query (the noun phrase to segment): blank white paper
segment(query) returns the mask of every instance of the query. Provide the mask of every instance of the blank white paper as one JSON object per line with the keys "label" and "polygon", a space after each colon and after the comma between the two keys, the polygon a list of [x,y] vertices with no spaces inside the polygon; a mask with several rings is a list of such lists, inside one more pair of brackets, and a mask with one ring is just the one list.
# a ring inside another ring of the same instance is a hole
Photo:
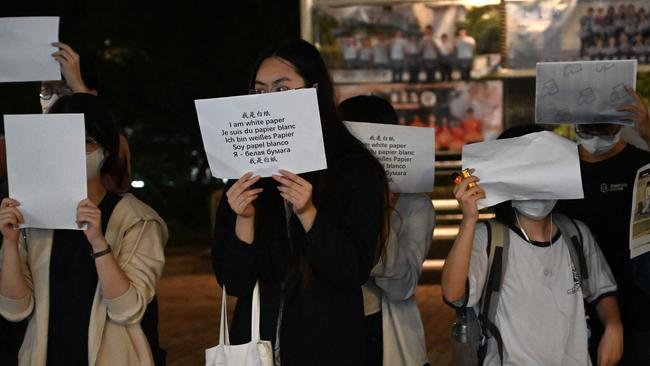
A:
{"label": "blank white paper", "polygon": [[58,41],[59,17],[10,17],[0,19],[0,82],[20,82],[54,80],[61,80],[60,64],[50,55],[59,50],[51,44]]}
{"label": "blank white paper", "polygon": [[75,221],[78,204],[87,197],[85,135],[84,114],[36,114],[32,115],[4,115],[9,193],[10,197],[20,202],[19,208],[26,222],[20,227],[52,229],[79,229]]}

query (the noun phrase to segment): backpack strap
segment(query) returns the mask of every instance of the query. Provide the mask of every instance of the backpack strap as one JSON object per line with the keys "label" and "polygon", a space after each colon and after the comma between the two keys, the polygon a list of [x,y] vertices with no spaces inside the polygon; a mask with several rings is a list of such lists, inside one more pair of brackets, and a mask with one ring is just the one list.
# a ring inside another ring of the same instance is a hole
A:
{"label": "backpack strap", "polygon": [[509,231],[508,227],[494,220],[487,221],[488,239],[487,251],[488,259],[488,266],[486,280],[481,298],[479,318],[481,322],[481,327],[483,339],[479,348],[479,360],[481,365],[484,361],[487,351],[487,343],[488,335],[494,336],[497,343],[501,364],[503,364],[503,342],[499,330],[494,324],[498,298],[498,293],[502,285],[506,267],[509,243]]}
{"label": "backpack strap", "polygon": [[579,277],[581,286],[583,281],[589,279],[589,275],[583,248],[583,241],[582,234],[574,220],[564,215],[558,214],[553,214],[553,219],[568,246],[573,265]]}

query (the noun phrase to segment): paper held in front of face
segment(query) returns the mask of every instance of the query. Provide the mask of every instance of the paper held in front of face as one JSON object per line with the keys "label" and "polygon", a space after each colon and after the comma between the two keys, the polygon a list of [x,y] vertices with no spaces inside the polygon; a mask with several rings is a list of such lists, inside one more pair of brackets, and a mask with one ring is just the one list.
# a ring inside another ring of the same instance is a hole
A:
{"label": "paper held in front of face", "polygon": [[195,104],[204,145],[212,175],[219,178],[238,179],[249,170],[263,177],[268,177],[283,169],[298,174],[327,168],[316,90],[311,88],[258,95],[252,95],[196,100]]}
{"label": "paper held in front of face", "polygon": [[7,157],[7,165],[9,196],[20,202],[19,208],[26,222],[20,227],[51,229],[79,229],[76,222],[78,204],[87,197],[85,137],[84,114],[35,114],[33,115],[4,115],[4,121]]}
{"label": "paper held in front of face", "polygon": [[60,64],[51,55],[59,50],[51,44],[58,41],[59,17],[12,17],[8,18],[0,18],[0,82],[21,82],[34,81],[61,80]]}
{"label": "paper held in front of face", "polygon": [[462,169],[470,168],[475,170],[473,174],[480,178],[479,185],[486,191],[486,198],[478,201],[479,208],[489,207],[508,200],[553,199],[579,199],[584,197],[582,186],[581,175],[577,145],[573,142],[548,131],[544,131],[519,137],[465,145],[462,152]]}
{"label": "paper held in front of face", "polygon": [[551,62],[538,63],[536,70],[536,85],[535,122],[541,124],[548,124],[571,123],[575,124],[602,123],[613,123],[629,125],[634,123],[621,118],[627,114],[616,110],[621,106],[635,102],[626,90],[625,86],[636,88],[637,60],[609,60],[607,61]]}
{"label": "paper held in front of face", "polygon": [[359,122],[344,122],[349,131],[370,150],[384,167],[391,192],[400,193],[416,193],[431,192],[433,188],[435,172],[435,140],[433,128],[418,127]]}

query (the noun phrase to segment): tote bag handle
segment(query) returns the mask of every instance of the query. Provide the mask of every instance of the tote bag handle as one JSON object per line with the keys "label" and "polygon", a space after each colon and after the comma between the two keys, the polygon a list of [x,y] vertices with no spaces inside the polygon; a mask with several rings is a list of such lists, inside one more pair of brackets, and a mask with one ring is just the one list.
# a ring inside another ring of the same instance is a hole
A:
{"label": "tote bag handle", "polygon": [[[259,331],[260,315],[259,283],[256,282],[253,293],[251,313],[251,342],[259,343],[260,339],[260,331]],[[227,295],[225,285],[222,288],[222,293],[221,316],[219,338],[220,336],[219,344],[230,345],[227,318],[227,303],[226,299]]]}

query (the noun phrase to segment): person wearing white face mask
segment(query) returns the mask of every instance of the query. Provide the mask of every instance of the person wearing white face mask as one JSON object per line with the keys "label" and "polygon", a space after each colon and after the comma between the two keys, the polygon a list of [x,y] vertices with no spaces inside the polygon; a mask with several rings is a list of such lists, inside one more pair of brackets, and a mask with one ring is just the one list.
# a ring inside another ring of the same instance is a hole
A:
{"label": "person wearing white face mask", "polygon": [[[584,199],[578,200],[568,200],[559,202],[556,211],[585,222],[593,232],[619,286],[618,295],[625,335],[625,353],[620,365],[650,365],[650,313],[650,295],[643,292],[635,282],[634,263],[643,260],[640,256],[634,260],[630,260],[629,239],[629,230],[634,183],[637,170],[650,162],[650,153],[629,144],[620,138],[622,126],[617,124],[575,125],[579,150]],[[621,106],[618,110],[630,113],[625,118],[634,122],[636,128],[646,141],[650,127],[650,120],[647,107],[636,92],[627,88],[634,100],[633,104]],[[593,361],[603,327],[598,320],[596,308],[588,307],[589,320],[591,331],[590,349]]]}
{"label": "person wearing white face mask", "polygon": [[86,127],[87,198],[80,202],[77,211],[77,222],[80,228],[86,224],[85,230],[61,230],[27,229],[22,232],[14,228],[23,221],[19,202],[6,197],[0,205],[0,229],[4,238],[0,258],[0,314],[11,321],[29,320],[28,329],[19,354],[19,365],[155,365],[150,345],[141,325],[147,307],[154,295],[157,282],[161,276],[165,260],[164,249],[168,234],[166,225],[154,210],[133,196],[126,194],[121,196],[107,189],[103,176],[126,169],[114,153],[119,150],[119,133],[105,104],[98,97],[88,94],[78,93],[59,99],[52,107],[49,113],[83,113]]}
{"label": "person wearing white face mask", "polygon": [[[487,196],[477,177],[471,176],[458,182],[454,192],[463,214],[459,232],[445,262],[442,274],[442,290],[444,299],[453,306],[470,308],[479,305],[483,299],[485,287],[493,289],[494,283],[488,274],[490,242],[502,232],[509,244],[503,246],[503,260],[497,298],[491,306],[495,314],[491,323],[495,330],[491,330],[481,365],[590,365],[587,343],[588,335],[583,300],[595,304],[607,329],[598,349],[598,365],[616,365],[623,352],[623,331],[615,295],[616,284],[592,234],[584,223],[552,213],[557,201],[538,199],[502,202],[494,207],[497,223],[479,224],[477,201]],[[542,130],[534,125],[506,130],[499,138],[517,137]],[[578,271],[576,268],[573,251],[583,250]],[[577,234],[567,235],[569,224]],[[580,245],[575,245],[573,237],[580,237]]]}

